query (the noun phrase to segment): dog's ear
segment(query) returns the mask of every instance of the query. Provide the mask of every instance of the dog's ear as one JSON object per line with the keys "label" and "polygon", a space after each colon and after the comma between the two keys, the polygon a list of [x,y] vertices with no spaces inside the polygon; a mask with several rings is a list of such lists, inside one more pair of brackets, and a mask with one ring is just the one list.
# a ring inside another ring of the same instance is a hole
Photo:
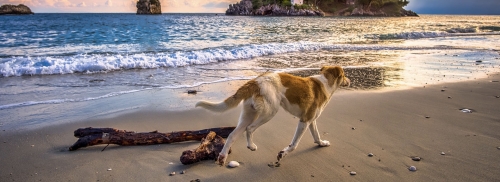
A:
{"label": "dog's ear", "polygon": [[343,76],[344,74],[344,72],[342,68],[338,66],[332,67],[326,67],[326,66],[322,68],[321,71],[323,74],[327,79],[330,86],[332,86],[335,82],[335,80]]}

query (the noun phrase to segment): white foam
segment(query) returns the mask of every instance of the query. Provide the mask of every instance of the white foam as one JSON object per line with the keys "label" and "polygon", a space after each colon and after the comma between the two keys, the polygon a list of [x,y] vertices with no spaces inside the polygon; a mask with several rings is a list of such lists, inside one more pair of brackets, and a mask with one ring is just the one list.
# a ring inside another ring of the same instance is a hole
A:
{"label": "white foam", "polygon": [[[238,60],[264,56],[294,52],[322,50],[395,50],[422,49],[431,49],[435,48],[431,46],[412,47],[401,45],[354,44],[332,44],[317,42],[302,42],[285,43],[254,44],[228,48],[213,48],[189,51],[164,52],[156,53],[146,53],[128,54],[124,53],[114,54],[82,54],[70,56],[21,56],[6,58],[0,58],[0,75],[6,77],[12,76],[33,75],[41,75],[68,74],[80,72],[87,73],[106,72],[125,69],[146,69],[164,67],[181,67],[191,65],[198,65],[214,63],[222,61]],[[410,32],[412,33],[391,34],[390,36],[397,38],[413,38],[446,36],[451,33],[421,32]]]}

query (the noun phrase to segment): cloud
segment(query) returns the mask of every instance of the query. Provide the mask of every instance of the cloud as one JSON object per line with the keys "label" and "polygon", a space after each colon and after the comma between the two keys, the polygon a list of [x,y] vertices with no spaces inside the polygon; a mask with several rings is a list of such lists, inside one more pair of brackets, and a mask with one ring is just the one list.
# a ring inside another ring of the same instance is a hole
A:
{"label": "cloud", "polygon": [[55,0],[55,3],[54,1],[53,6],[60,7],[71,7],[72,5],[72,3],[67,0]]}
{"label": "cloud", "polygon": [[78,7],[86,7],[88,6],[84,3],[86,2],[82,2],[76,5]]}
{"label": "cloud", "polygon": [[231,4],[233,3],[227,2],[210,2],[208,3],[203,5],[203,7],[208,8],[228,8],[230,3]]}
{"label": "cloud", "polygon": [[104,4],[106,5],[104,6],[113,6],[113,4],[111,0],[107,0]]}

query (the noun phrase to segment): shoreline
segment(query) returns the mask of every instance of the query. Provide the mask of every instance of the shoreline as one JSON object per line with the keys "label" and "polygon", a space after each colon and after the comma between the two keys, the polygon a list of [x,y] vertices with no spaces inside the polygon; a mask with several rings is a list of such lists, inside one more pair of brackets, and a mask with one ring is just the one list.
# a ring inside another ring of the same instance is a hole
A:
{"label": "shoreline", "polygon": [[[76,141],[72,131],[82,127],[108,127],[139,132],[155,131],[164,132],[200,129],[236,125],[241,107],[222,113],[212,113],[197,108],[184,111],[162,111],[144,110],[112,117],[88,119],[84,121],[63,124],[26,131],[0,131],[1,140],[0,147],[0,178],[6,181],[93,181],[143,180],[148,181],[166,180],[187,181],[198,179],[205,181],[238,180],[244,179],[256,181],[318,180],[401,181],[491,181],[500,180],[498,155],[500,144],[499,123],[500,113],[496,111],[500,104],[500,99],[495,97],[500,87],[500,73],[493,73],[486,78],[450,83],[444,83],[402,90],[377,91],[341,90],[334,94],[332,100],[318,120],[318,126],[323,138],[331,142],[332,146],[320,149],[313,144],[311,134],[305,134],[298,148],[284,159],[279,168],[269,168],[267,164],[275,161],[276,153],[290,142],[297,123],[296,119],[282,110],[268,123],[255,132],[255,141],[259,148],[254,152],[247,150],[245,137],[238,138],[227,161],[235,160],[241,163],[240,167],[232,169],[215,165],[213,161],[204,161],[191,165],[183,165],[178,161],[182,151],[196,148],[199,142],[188,142],[173,144],[123,147],[111,145],[101,152],[105,145],[89,147],[70,152],[66,149]],[[214,87],[195,97],[210,100],[210,92],[217,92]],[[422,161],[411,161],[410,156],[423,157]],[[470,108],[473,113],[463,113],[458,109]],[[417,166],[417,172],[407,171],[409,166]],[[356,171],[358,175],[350,176],[348,171]],[[368,157],[367,153],[373,153],[375,157]],[[169,176],[174,170],[178,175]],[[178,174],[185,169],[186,174]]]}

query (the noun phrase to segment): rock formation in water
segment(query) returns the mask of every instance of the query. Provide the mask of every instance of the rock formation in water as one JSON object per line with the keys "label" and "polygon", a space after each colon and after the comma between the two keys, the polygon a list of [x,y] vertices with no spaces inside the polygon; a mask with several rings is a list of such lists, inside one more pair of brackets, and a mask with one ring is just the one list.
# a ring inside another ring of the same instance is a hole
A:
{"label": "rock formation in water", "polygon": [[398,11],[388,11],[383,9],[375,10],[365,10],[361,8],[355,8],[350,14],[350,16],[386,16],[393,17],[412,16],[418,16],[416,13],[410,10],[401,9]]}
{"label": "rock formation in water", "polygon": [[[246,15],[269,16],[325,16],[325,14],[328,16],[385,16],[390,17],[413,16],[418,16],[415,12],[403,9],[409,2],[405,0],[377,1],[376,6],[371,3],[362,5],[361,1],[352,0],[340,1],[336,3],[332,3],[328,1],[318,1],[318,6],[310,4],[297,5],[293,6],[291,4],[287,5],[272,4],[272,0],[266,2],[271,4],[262,4],[262,1],[250,0],[242,0],[238,3],[229,5],[229,7],[226,11],[226,15]],[[252,4],[252,2],[261,3],[261,5]]]}
{"label": "rock formation in water", "polygon": [[270,4],[262,6],[254,10],[251,0],[241,0],[241,2],[234,4],[230,4],[228,9],[226,11],[226,15],[245,15],[268,16],[325,16],[324,12],[318,9],[297,9],[293,6],[288,7],[284,6],[280,6],[276,4]]}
{"label": "rock formation in water", "polygon": [[138,0],[136,5],[137,9],[137,14],[140,15],[161,14],[161,8],[160,1],[158,0]]}
{"label": "rock formation in water", "polygon": [[31,10],[30,8],[23,4],[15,5],[5,4],[0,7],[0,15],[13,14],[19,14],[17,15],[26,14],[34,14]]}

